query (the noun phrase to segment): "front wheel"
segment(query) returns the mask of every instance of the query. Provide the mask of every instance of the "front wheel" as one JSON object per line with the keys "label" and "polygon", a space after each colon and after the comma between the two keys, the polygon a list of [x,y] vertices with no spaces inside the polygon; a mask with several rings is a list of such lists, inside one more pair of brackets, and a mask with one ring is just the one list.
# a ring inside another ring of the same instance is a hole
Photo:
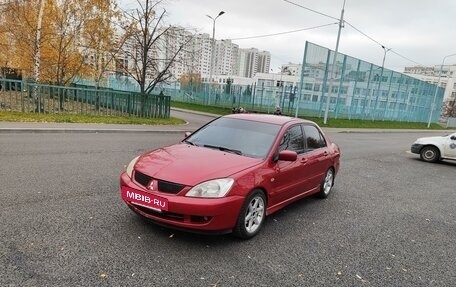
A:
{"label": "front wheel", "polygon": [[426,146],[424,147],[423,147],[420,153],[420,155],[421,159],[427,162],[436,162],[438,161],[440,157],[440,153],[438,149],[436,147],[432,146]]}
{"label": "front wheel", "polygon": [[247,197],[242,207],[235,227],[233,231],[234,235],[243,239],[247,239],[251,238],[257,234],[260,230],[265,220],[266,212],[266,201],[265,196],[263,192],[259,190],[255,190]]}
{"label": "front wheel", "polygon": [[330,168],[326,173],[322,183],[321,184],[321,188],[319,194],[318,192],[318,197],[323,198],[327,198],[330,193],[332,189],[334,182],[334,169],[332,168]]}

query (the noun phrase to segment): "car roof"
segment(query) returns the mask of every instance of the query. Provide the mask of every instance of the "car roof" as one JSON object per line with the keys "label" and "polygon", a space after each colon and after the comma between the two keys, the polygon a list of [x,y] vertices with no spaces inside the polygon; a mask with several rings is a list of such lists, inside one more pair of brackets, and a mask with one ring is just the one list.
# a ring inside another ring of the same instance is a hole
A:
{"label": "car roof", "polygon": [[240,113],[238,114],[232,114],[224,116],[224,117],[229,118],[234,118],[238,119],[255,121],[274,124],[281,125],[283,125],[290,122],[305,123],[310,123],[315,124],[314,122],[297,118],[287,116],[277,115],[268,114],[246,113]]}

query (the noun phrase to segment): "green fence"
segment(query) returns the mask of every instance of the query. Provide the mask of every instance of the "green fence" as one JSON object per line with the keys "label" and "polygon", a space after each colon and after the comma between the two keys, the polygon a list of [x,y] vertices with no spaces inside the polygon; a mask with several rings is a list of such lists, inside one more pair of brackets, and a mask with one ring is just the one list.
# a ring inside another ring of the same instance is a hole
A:
{"label": "green fence", "polygon": [[31,83],[23,81],[0,79],[0,111],[18,111],[28,113],[68,113],[90,115],[136,116],[140,117],[157,118],[168,118],[170,115],[170,97],[162,94],[158,95],[148,95],[144,101],[140,93],[119,91],[108,89],[96,89],[92,87],[84,86],[75,86],[71,87],[39,84]]}

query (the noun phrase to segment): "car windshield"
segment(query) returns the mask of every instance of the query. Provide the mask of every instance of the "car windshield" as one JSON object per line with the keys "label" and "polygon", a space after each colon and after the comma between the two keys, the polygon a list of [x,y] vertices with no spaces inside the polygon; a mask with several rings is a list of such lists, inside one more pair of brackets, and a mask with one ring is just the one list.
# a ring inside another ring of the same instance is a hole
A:
{"label": "car windshield", "polygon": [[228,118],[220,118],[212,122],[193,134],[185,140],[186,143],[209,148],[218,149],[222,151],[229,152],[246,156],[258,158],[264,158],[268,153],[281,127],[280,125],[247,120]]}

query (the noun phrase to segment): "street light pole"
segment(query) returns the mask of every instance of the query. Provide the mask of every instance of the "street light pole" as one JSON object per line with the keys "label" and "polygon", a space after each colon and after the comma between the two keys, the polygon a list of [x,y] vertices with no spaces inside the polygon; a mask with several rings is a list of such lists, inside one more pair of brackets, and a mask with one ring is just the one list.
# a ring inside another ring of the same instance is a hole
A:
{"label": "street light pole", "polygon": [[338,54],[338,51],[340,39],[341,29],[343,28],[343,24],[344,20],[343,21],[344,13],[344,9],[346,0],[344,0],[343,7],[341,11],[341,16],[339,22],[339,27],[336,44],[336,47],[335,51],[332,65],[330,75],[330,79],[327,96],[326,103],[326,105],[324,117],[324,124],[327,124],[327,122],[329,111],[330,99],[330,95],[332,88],[334,75],[334,71]]}
{"label": "street light pole", "polygon": [[439,86],[440,86],[440,83],[443,66],[446,59],[446,58],[451,57],[456,55],[456,53],[452,54],[451,54],[444,57],[440,66],[438,81],[435,91],[432,105],[431,106],[430,114],[429,116],[427,128],[429,128],[431,123],[433,112],[433,111],[435,108],[435,104]]}
{"label": "street light pole", "polygon": [[208,17],[213,20],[213,31],[212,35],[211,52],[211,63],[210,67],[209,86],[209,91],[208,104],[210,104],[210,99],[212,82],[214,61],[215,55],[215,26],[217,18],[224,14],[225,13],[224,11],[220,11],[218,15],[215,18],[210,16],[211,15],[205,15]]}
{"label": "street light pole", "polygon": [[374,120],[375,114],[377,110],[378,99],[380,95],[380,88],[382,80],[383,80],[384,66],[385,61],[387,52],[391,50],[391,48],[386,48],[386,47],[382,45],[381,47],[384,49],[384,54],[382,62],[381,70],[379,80],[378,78],[377,95],[374,107],[374,113],[372,113],[372,120]]}

